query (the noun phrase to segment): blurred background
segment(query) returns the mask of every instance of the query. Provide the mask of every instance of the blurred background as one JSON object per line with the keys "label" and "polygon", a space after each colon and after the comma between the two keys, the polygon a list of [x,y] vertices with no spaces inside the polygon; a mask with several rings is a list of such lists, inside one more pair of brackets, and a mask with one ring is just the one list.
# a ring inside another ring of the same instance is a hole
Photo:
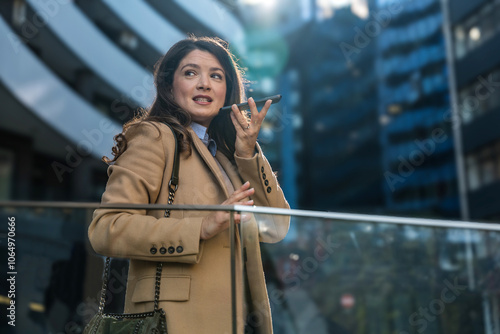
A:
{"label": "blurred background", "polygon": [[139,107],[148,107],[153,99],[152,71],[154,64],[171,45],[189,34],[219,36],[229,42],[250,82],[246,95],[258,98],[281,93],[284,99],[273,108],[259,137],[293,208],[372,213],[384,213],[483,220],[499,220],[500,206],[496,205],[500,191],[500,113],[499,30],[500,2],[495,0],[421,0],[417,1],[389,0],[226,0],[214,1],[12,0],[1,3],[0,132],[0,199],[99,201],[106,181],[106,166],[99,158],[111,154],[112,138]]}
{"label": "blurred background", "polygon": [[[500,221],[500,0],[119,0],[2,0],[0,10],[0,200],[21,200],[99,202],[106,183],[106,166],[101,160],[102,155],[111,156],[113,138],[140,107],[149,107],[154,97],[152,70],[156,61],[176,42],[190,34],[216,36],[228,41],[248,79],[247,97],[259,98],[282,93],[282,101],[271,108],[258,139],[277,174],[292,208],[298,209],[496,222]],[[65,277],[74,270],[84,276],[86,270],[71,266],[85,258],[85,216],[72,223],[62,222],[74,214],[63,210],[30,226],[32,236],[58,230],[46,240],[68,240],[79,247],[51,244],[48,266],[58,257],[73,259],[51,269]],[[484,296],[480,293],[471,297],[481,310],[488,304],[488,312],[477,311],[476,318],[498,319],[499,282]],[[466,333],[500,333],[500,326],[493,332],[469,319]],[[53,280],[42,284],[46,294],[62,286]],[[78,293],[64,302],[76,308],[83,297]],[[282,251],[287,261],[296,261],[300,256]],[[374,333],[397,332],[392,326],[389,331],[381,327]],[[364,327],[351,332],[374,332]],[[498,253],[498,248],[490,248],[488,254]],[[35,315],[43,303],[33,306]],[[438,247],[433,255],[443,256]]]}

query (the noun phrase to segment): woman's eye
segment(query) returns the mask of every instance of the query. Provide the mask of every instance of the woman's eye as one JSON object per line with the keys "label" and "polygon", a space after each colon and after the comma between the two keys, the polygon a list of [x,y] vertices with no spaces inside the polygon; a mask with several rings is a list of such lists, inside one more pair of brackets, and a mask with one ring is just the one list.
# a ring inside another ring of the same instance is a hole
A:
{"label": "woman's eye", "polygon": [[195,74],[195,72],[191,70],[186,70],[188,71],[185,71],[184,75],[187,76],[194,76]]}
{"label": "woman's eye", "polygon": [[222,75],[217,73],[216,73],[212,75],[212,77],[218,79],[222,79]]}

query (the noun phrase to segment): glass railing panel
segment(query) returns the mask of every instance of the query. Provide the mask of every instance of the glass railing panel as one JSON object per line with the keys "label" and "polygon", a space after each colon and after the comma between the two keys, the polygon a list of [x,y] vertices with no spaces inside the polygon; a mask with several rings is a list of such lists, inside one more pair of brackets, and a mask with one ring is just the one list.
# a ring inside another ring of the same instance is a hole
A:
{"label": "glass railing panel", "polygon": [[[0,302],[1,317],[0,333],[80,333],[83,325],[97,311],[99,284],[102,271],[102,259],[96,256],[89,246],[86,230],[92,212],[85,209],[58,208],[0,207],[0,232],[1,236],[0,253],[2,260]],[[111,299],[115,298],[119,294],[112,294]]]}
{"label": "glass railing panel", "polygon": [[[61,207],[56,203],[32,203],[28,205],[0,205],[0,257],[2,261],[0,292],[0,333],[14,334],[82,333],[84,327],[98,310],[102,281],[103,266],[105,258],[93,250],[88,239],[87,232],[94,210],[99,204],[91,203],[78,206],[65,205]],[[128,277],[129,259],[112,258],[110,276],[107,290],[105,312],[123,313]],[[191,211],[195,210],[212,211],[221,207],[189,207],[179,208],[171,206],[172,212],[178,210]],[[224,266],[230,269],[231,253],[228,242],[224,247],[224,252],[227,256]],[[231,282],[229,269],[226,287],[230,296]],[[216,282],[206,281],[206,289],[211,289]],[[168,264],[164,264],[163,274],[168,275]],[[234,276],[240,278],[242,273],[240,261],[239,272]],[[238,250],[240,245],[237,238],[233,238]],[[176,287],[160,286],[160,290]],[[233,319],[228,311],[227,322]],[[239,299],[237,303],[244,304],[244,300]],[[229,235],[229,229],[221,233]],[[243,291],[241,284],[236,289]],[[232,301],[228,299],[228,310]],[[235,229],[234,235],[239,229],[233,225]],[[223,327],[230,328],[229,323]]]}
{"label": "glass railing panel", "polygon": [[[261,243],[261,250],[273,320],[274,333],[396,333],[494,333],[498,331],[500,291],[500,225],[426,220],[408,220],[392,217],[386,222],[378,217],[363,216],[358,219],[321,218],[292,215],[290,229],[282,241],[275,243]],[[273,241],[268,237],[282,234],[277,227],[283,216],[246,212],[254,215],[261,237],[261,241]],[[465,229],[464,226],[481,227]]]}
{"label": "glass railing panel", "polygon": [[[265,304],[253,305],[254,295],[245,293],[259,273],[247,262],[261,260],[272,314],[272,324],[275,333],[489,333],[496,334],[499,318],[500,275],[500,224],[468,224],[467,229],[454,223],[426,220],[408,221],[392,217],[387,218],[347,215],[331,215],[313,212],[283,211],[290,216],[277,215],[273,209],[247,208],[245,222],[234,225],[234,277],[235,305],[248,305],[249,325],[263,323]],[[5,320],[0,323],[0,333],[79,333],[98,308],[104,258],[92,250],[86,233],[95,207],[12,207],[0,205],[0,248],[2,263],[0,294],[0,313]],[[106,312],[122,312],[127,281],[128,259],[113,259]],[[171,210],[215,210],[221,207],[191,207],[173,206]],[[11,300],[15,300],[15,327],[8,324]],[[11,259],[9,237],[15,240],[15,259]],[[8,280],[15,275],[14,287]],[[242,207],[232,208],[223,210],[239,211]],[[289,231],[286,223],[292,217]],[[231,259],[227,249],[228,268]],[[248,275],[252,282],[242,280]],[[10,291],[15,291],[15,296],[9,297]]]}

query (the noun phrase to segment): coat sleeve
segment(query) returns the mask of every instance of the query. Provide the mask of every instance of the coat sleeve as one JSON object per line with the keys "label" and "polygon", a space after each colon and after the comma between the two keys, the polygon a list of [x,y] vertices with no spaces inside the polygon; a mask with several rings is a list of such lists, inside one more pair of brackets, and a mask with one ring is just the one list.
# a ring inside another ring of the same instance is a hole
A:
{"label": "coat sleeve", "polygon": [[[202,218],[157,218],[147,214],[146,210],[116,209],[96,209],[88,231],[90,243],[95,251],[106,256],[138,259],[153,261],[195,263],[199,262],[201,256],[203,243],[200,238]],[[164,175],[170,177],[173,164],[174,143],[174,136],[170,129],[158,123],[143,122],[130,128],[125,135],[127,139],[127,148],[114,164],[108,168],[108,180],[105,192],[102,197],[102,203],[124,204],[128,203],[141,204],[155,203],[159,195]]]}
{"label": "coat sleeve", "polygon": [[[270,164],[263,154],[260,146],[256,143],[256,154],[251,158],[243,158],[239,157],[235,154],[235,160],[238,170],[243,182],[249,181],[251,186],[256,190],[252,197],[255,205],[260,206],[289,209],[290,207],[278,182],[276,176],[272,171]],[[290,216],[273,215],[263,214],[255,214],[259,230],[259,238],[261,242],[275,243],[283,239],[286,235],[288,231],[290,222]]]}

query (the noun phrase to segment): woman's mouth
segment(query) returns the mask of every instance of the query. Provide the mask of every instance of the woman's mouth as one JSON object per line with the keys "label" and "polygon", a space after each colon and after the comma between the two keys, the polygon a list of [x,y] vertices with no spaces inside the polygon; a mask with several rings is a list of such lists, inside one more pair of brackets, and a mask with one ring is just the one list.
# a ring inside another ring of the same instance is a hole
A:
{"label": "woman's mouth", "polygon": [[195,96],[193,99],[193,101],[199,104],[207,104],[212,102],[212,99],[208,96]]}

